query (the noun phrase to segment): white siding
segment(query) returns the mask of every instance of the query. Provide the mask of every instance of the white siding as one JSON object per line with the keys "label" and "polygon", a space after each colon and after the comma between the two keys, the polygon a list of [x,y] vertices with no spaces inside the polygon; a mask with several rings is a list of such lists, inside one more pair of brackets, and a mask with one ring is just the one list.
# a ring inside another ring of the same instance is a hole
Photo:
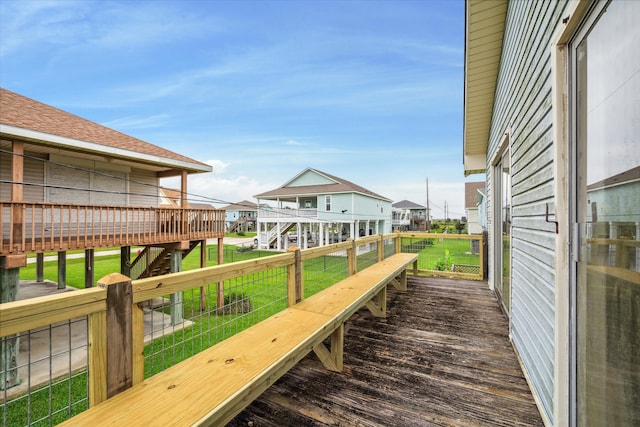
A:
{"label": "white siding", "polygon": [[[44,162],[31,157],[37,157],[33,154],[25,153],[24,164],[24,182],[31,184],[23,186],[23,200],[29,202],[42,202],[44,199],[44,188],[42,184],[44,183]],[[11,181],[11,167],[12,155],[5,153],[0,153],[0,180]],[[0,183],[0,200],[11,201],[11,186],[7,183]]]}
{"label": "white siding", "polygon": [[134,169],[130,174],[129,192],[130,191],[129,205],[134,206],[149,206],[156,207],[160,204],[159,189],[159,183],[155,173],[148,171]]}
{"label": "white siding", "polygon": [[[565,1],[509,2],[506,20],[500,71],[497,84],[489,145],[488,159],[492,159],[505,133],[510,130],[512,199],[511,286],[511,307],[510,320],[511,336],[548,420],[553,420],[555,292],[555,227],[545,221],[545,208],[547,203],[554,207],[554,157],[551,91],[551,38],[565,7]],[[491,206],[492,191],[488,191],[487,207]],[[488,175],[488,186],[493,185],[492,177]],[[490,246],[494,236],[489,236]],[[486,170],[492,170],[489,163]]]}

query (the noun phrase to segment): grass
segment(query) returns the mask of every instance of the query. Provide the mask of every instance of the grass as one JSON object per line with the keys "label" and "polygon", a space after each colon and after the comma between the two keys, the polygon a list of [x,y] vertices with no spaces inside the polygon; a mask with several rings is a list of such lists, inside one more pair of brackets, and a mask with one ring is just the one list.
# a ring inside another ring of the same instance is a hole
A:
{"label": "grass", "polygon": [[479,265],[479,254],[473,254],[471,250],[471,242],[467,240],[430,238],[432,239],[403,238],[402,241],[403,252],[419,253],[418,268],[421,270],[450,270],[452,264],[458,264]]}

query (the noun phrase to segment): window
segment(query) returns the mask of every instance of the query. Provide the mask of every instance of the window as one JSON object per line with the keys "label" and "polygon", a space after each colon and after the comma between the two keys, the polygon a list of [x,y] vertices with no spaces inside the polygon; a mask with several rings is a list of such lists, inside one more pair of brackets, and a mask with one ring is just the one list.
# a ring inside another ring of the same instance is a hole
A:
{"label": "window", "polygon": [[332,196],[328,195],[326,196],[325,197],[325,210],[327,211],[331,211],[331,197]]}

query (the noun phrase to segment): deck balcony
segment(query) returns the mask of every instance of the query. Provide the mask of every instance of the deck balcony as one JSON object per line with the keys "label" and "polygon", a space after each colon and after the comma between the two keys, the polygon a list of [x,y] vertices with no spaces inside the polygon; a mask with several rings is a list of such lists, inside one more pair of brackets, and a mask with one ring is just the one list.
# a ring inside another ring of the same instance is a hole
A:
{"label": "deck balcony", "polygon": [[290,222],[302,221],[317,220],[318,218],[318,208],[275,208],[271,209],[260,210],[259,216],[261,220],[272,220],[275,222],[279,221]]}
{"label": "deck balcony", "polygon": [[2,239],[0,254],[2,256],[42,252],[63,251],[104,247],[138,245],[154,245],[185,241],[203,240],[223,237],[225,226],[225,211],[215,209],[165,208],[121,206],[79,205],[69,204],[0,202],[0,211],[2,219],[0,226],[0,235]]}

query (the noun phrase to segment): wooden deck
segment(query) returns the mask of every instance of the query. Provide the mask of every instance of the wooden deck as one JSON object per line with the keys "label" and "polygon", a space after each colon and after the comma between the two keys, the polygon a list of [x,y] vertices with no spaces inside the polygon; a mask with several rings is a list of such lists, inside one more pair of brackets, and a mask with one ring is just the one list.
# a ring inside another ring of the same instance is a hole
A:
{"label": "wooden deck", "polygon": [[304,359],[233,420],[228,426],[431,426],[543,426],[542,421],[508,338],[508,325],[493,294],[484,283],[450,279],[409,277],[409,289],[405,294],[389,289],[387,319],[375,318],[365,309],[359,311],[346,325],[345,336],[344,373],[328,372],[312,353]]}

